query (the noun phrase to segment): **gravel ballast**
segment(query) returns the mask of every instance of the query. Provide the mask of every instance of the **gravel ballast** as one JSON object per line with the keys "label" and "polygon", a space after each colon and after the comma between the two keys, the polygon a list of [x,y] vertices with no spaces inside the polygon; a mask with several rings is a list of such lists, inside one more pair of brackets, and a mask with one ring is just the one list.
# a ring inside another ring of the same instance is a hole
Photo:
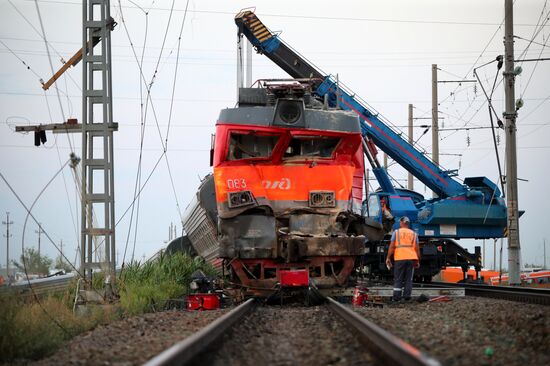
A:
{"label": "gravel ballast", "polygon": [[442,303],[413,303],[388,306],[381,308],[354,308],[358,312],[388,331],[408,342],[446,365],[452,366],[459,365],[550,365],[550,307],[500,300],[481,298],[467,297],[463,298],[454,298],[452,302]]}
{"label": "gravel ballast", "polygon": [[229,309],[210,311],[195,311],[191,312],[179,310],[161,312],[132,317],[101,326],[91,331],[79,335],[69,341],[58,350],[52,356],[36,362],[32,365],[48,366],[69,365],[140,365],[172,345],[197,331],[228,311]]}
{"label": "gravel ballast", "polygon": [[344,365],[374,365],[373,359],[366,348],[338,317],[326,307],[289,307],[267,306],[256,309],[224,336],[222,340],[208,357],[202,356],[198,363],[202,364],[225,365]]}

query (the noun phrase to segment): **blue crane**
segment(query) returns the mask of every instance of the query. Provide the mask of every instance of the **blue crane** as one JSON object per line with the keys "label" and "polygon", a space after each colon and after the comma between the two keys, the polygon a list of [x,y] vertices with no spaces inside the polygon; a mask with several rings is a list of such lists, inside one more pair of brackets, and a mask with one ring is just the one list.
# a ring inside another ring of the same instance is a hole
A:
{"label": "blue crane", "polygon": [[[381,199],[391,210],[394,216],[408,215],[420,237],[445,238],[473,238],[477,239],[496,238],[504,236],[507,216],[505,203],[498,186],[486,177],[473,177],[465,178],[462,183],[455,179],[457,172],[443,169],[437,164],[403,138],[401,132],[391,127],[390,123],[365,102],[332,76],[323,72],[282,40],[279,35],[269,30],[251,10],[243,10],[234,18],[239,30],[239,37],[245,36],[253,45],[258,53],[264,54],[293,78],[308,78],[313,80],[315,94],[326,101],[330,106],[352,111],[358,115],[365,142],[365,152],[381,189],[369,198],[366,212],[369,216],[384,220],[380,204]],[[437,198],[425,199],[421,194],[404,189],[394,187],[387,172],[376,160],[376,149],[373,144],[385,153],[437,194]]]}

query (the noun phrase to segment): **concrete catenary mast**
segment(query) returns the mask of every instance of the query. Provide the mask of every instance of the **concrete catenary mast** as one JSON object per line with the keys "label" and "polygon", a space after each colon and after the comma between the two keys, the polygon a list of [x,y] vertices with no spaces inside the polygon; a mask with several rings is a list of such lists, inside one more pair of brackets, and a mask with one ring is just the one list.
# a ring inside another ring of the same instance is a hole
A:
{"label": "concrete catenary mast", "polygon": [[516,122],[517,114],[515,102],[515,86],[514,55],[513,14],[513,0],[505,0],[505,34],[504,38],[505,54],[504,88],[505,90],[505,111],[504,116],[505,120],[506,142],[506,166],[507,170],[506,179],[506,185],[508,217],[508,259],[509,281],[510,285],[516,285],[520,284],[520,249],[518,200],[517,169],[516,130]]}

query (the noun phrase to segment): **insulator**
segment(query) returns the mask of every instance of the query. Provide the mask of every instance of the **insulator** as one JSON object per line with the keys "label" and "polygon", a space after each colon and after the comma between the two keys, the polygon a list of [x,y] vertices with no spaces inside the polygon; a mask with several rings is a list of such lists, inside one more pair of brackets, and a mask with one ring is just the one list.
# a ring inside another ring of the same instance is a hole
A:
{"label": "insulator", "polygon": [[40,136],[40,140],[42,144],[45,144],[47,141],[46,131],[44,130],[42,130],[39,132]]}
{"label": "insulator", "polygon": [[477,84],[474,84],[474,94],[478,95],[477,94]]}
{"label": "insulator", "polygon": [[39,131],[34,131],[34,145],[38,147],[41,143],[40,139],[40,135]]}
{"label": "insulator", "polygon": [[501,141],[500,135],[501,134],[497,133],[496,138],[497,145],[500,145],[500,139]]}
{"label": "insulator", "polygon": [[468,148],[470,146],[471,140],[468,132],[466,139],[467,144]]}
{"label": "insulator", "polygon": [[459,159],[458,166],[460,170],[461,168],[461,159]]}

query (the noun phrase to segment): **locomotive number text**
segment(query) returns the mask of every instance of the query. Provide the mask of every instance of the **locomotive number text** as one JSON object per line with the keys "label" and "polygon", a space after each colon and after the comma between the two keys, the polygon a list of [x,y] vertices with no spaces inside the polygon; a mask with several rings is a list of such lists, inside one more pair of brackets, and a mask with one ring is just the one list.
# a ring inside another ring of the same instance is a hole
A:
{"label": "locomotive number text", "polygon": [[246,180],[241,178],[238,178],[234,179],[228,179],[227,182],[227,188],[230,189],[240,189],[245,188],[247,187]]}

